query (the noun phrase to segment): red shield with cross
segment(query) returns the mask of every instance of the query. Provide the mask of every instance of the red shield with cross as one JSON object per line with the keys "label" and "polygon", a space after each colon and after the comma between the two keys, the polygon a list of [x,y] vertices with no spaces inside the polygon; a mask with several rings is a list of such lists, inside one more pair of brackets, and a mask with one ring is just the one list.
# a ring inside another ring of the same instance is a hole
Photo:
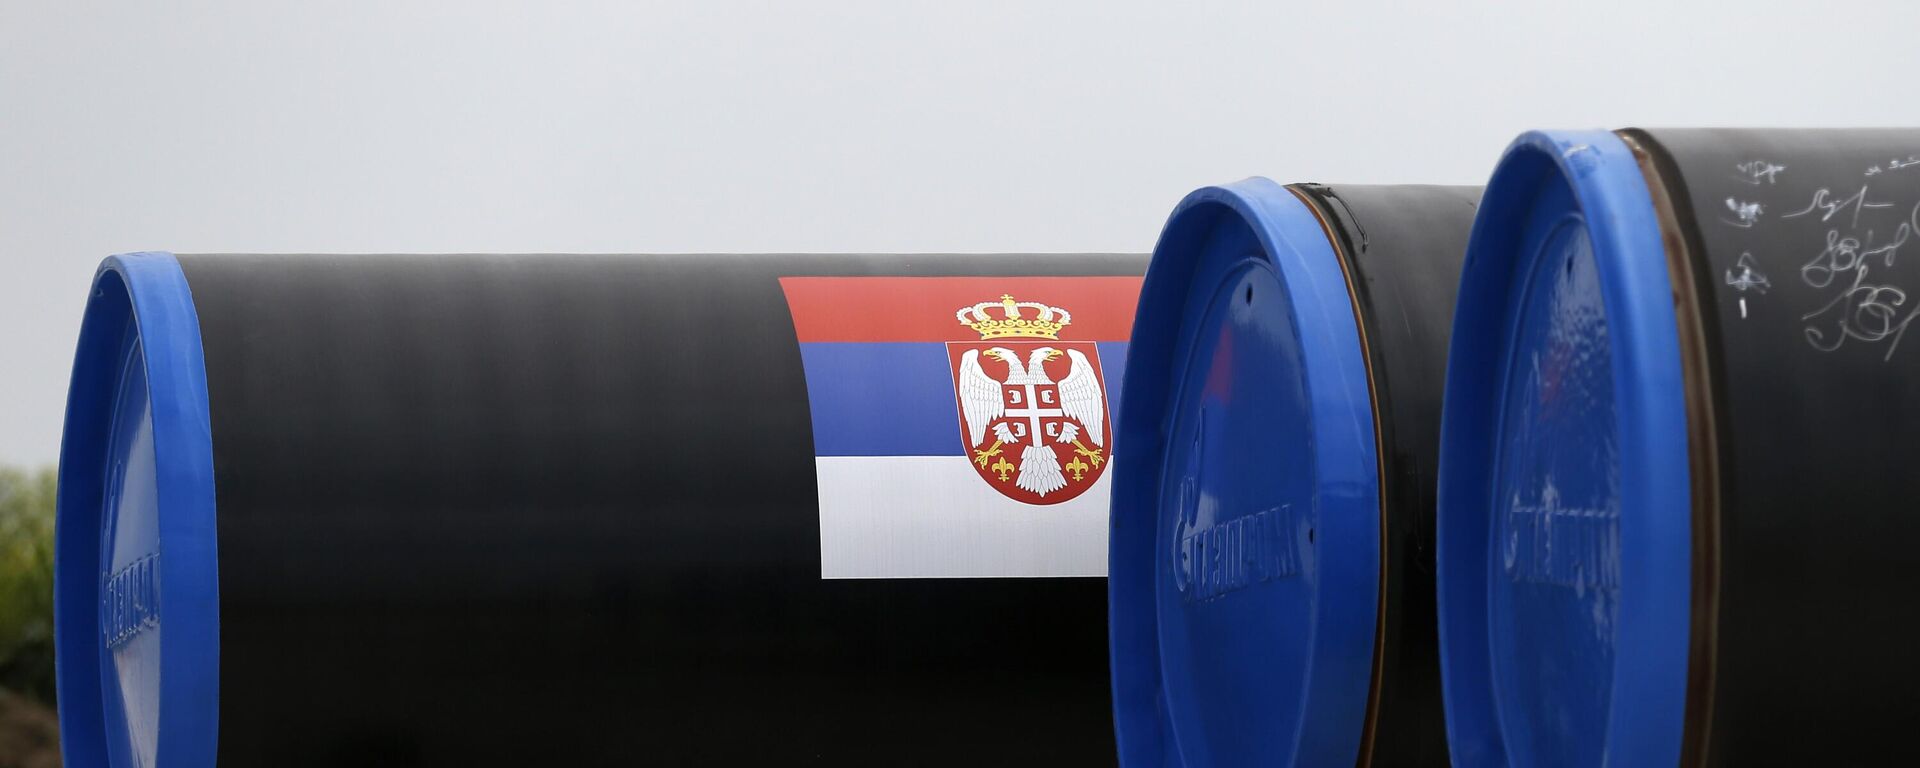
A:
{"label": "red shield with cross", "polygon": [[1067,310],[1003,296],[1001,302],[988,302],[959,310],[959,320],[982,334],[980,342],[947,342],[965,451],[979,477],[1008,497],[1034,505],[1058,504],[1076,497],[1092,486],[1106,470],[1112,437],[1103,375],[1095,343],[1062,341],[1057,336],[1072,320]]}

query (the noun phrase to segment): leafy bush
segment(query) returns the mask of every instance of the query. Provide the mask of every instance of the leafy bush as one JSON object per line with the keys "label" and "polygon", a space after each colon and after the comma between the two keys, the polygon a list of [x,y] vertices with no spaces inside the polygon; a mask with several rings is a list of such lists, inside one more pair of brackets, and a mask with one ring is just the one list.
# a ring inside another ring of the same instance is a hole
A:
{"label": "leafy bush", "polygon": [[0,685],[49,702],[54,698],[53,649],[53,570],[56,473],[51,468],[32,473],[0,466]]}

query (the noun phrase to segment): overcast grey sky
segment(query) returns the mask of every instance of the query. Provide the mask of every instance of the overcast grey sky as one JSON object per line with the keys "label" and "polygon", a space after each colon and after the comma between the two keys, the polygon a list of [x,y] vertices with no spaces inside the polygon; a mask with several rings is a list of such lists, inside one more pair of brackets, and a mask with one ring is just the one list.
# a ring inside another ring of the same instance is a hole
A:
{"label": "overcast grey sky", "polygon": [[1480,183],[1511,136],[1529,127],[1920,124],[1920,2],[1745,2],[1711,10],[1669,0],[1515,4],[1509,11],[1446,1],[1394,12],[1363,2],[1167,3],[1043,2],[678,3],[332,2],[94,3],[0,0],[0,463],[55,460],[71,356],[88,281],[101,256],[129,250],[309,252],[1148,251],[1168,210],[1191,187],[1258,174],[1283,180]]}

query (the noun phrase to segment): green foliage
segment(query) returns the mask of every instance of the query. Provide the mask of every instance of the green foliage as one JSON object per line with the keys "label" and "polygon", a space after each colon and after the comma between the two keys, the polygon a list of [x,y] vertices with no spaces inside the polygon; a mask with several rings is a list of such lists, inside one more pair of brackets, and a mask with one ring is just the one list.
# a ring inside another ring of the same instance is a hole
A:
{"label": "green foliage", "polygon": [[32,473],[0,466],[0,685],[52,702],[54,693],[53,654],[53,570],[56,473],[51,468]]}

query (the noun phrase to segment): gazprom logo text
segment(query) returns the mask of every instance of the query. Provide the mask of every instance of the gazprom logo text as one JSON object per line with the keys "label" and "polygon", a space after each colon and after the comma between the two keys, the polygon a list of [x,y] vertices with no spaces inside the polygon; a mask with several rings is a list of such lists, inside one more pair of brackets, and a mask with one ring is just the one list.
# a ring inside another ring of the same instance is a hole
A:
{"label": "gazprom logo text", "polygon": [[158,594],[159,554],[154,553],[134,561],[107,579],[102,589],[102,628],[108,647],[116,650],[126,645],[145,630],[158,625],[159,617]]}

